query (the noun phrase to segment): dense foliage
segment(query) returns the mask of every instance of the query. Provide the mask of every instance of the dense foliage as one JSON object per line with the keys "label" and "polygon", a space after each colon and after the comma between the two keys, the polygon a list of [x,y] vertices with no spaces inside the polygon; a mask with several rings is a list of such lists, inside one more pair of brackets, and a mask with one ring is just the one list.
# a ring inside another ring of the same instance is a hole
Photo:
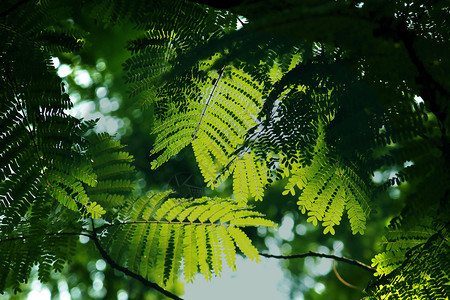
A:
{"label": "dense foliage", "polygon": [[[392,186],[403,188],[403,209],[392,219],[382,237],[384,249],[374,256],[371,264],[377,271],[364,291],[369,298],[405,298],[444,299],[449,296],[449,209],[450,169],[449,131],[450,76],[444,71],[450,67],[450,9],[447,1],[269,1],[126,1],[118,0],[88,1],[7,1],[0,3],[0,178],[0,291],[19,291],[36,264],[40,281],[48,282],[52,270],[61,271],[84,246],[77,243],[79,236],[88,236],[100,256],[112,267],[176,300],[172,284],[182,267],[185,280],[192,281],[199,271],[207,278],[220,275],[224,262],[234,269],[237,250],[255,261],[261,255],[248,237],[253,235],[245,227],[275,227],[264,215],[271,213],[255,205],[277,190],[279,199],[296,196],[298,210],[307,222],[323,227],[323,235],[335,235],[340,222],[348,223],[352,234],[365,235],[374,211],[383,208],[382,198]],[[85,26],[88,19],[99,28],[128,28],[133,23],[137,32],[128,35],[127,48],[132,55],[122,61],[128,96],[147,117],[154,140],[148,147],[151,160],[149,168],[160,170],[174,157],[190,151],[209,191],[206,197],[202,191],[173,191],[140,186],[134,160],[117,138],[95,130],[96,122],[73,117],[66,82],[60,81],[51,58],[81,54],[93,25]],[[396,169],[396,174],[377,185],[374,181],[376,171]],[[289,212],[278,199],[281,214]],[[231,184],[230,196],[223,190]]]}

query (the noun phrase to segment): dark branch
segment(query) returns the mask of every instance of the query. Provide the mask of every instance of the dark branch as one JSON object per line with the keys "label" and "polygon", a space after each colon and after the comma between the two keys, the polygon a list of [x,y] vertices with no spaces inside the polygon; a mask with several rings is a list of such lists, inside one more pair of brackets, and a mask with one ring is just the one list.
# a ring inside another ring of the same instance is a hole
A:
{"label": "dark branch", "polygon": [[404,28],[399,29],[400,37],[404,44],[405,48],[410,60],[417,70],[419,75],[416,78],[416,82],[419,86],[420,95],[425,102],[428,103],[430,109],[440,122],[440,126],[442,142],[442,149],[443,155],[447,168],[450,167],[450,156],[447,135],[447,129],[446,125],[448,116],[447,117],[448,108],[444,106],[450,99],[450,92],[445,89],[438,81],[434,79],[418,56],[414,48],[414,37]]}
{"label": "dark branch", "polygon": [[10,13],[16,9],[20,6],[30,1],[31,0],[22,0],[13,5],[11,7],[4,11],[0,13],[0,17],[4,17],[8,15]]}
{"label": "dark branch", "polygon": [[449,92],[437,81],[433,78],[415,52],[413,43],[414,43],[412,35],[405,29],[400,33],[400,37],[404,44],[406,50],[411,62],[417,68],[419,76],[416,79],[417,83],[421,86],[421,95],[424,101],[428,101],[431,110],[444,125],[447,117],[445,110],[441,107],[437,101],[436,96],[436,92],[440,93],[446,100],[450,98]]}
{"label": "dark branch", "polygon": [[94,226],[93,220],[92,222],[93,232],[93,236],[91,237],[100,253],[104,260],[113,268],[120,271],[129,276],[139,281],[146,286],[150,287],[158,291],[168,297],[172,299],[179,300],[184,300],[179,297],[164,289],[155,283],[149,281],[140,275],[133,272],[126,268],[119,265],[112,259],[101,245],[96,234],[97,229]]}
{"label": "dark branch", "polygon": [[285,256],[281,255],[274,255],[263,253],[259,253],[259,255],[269,258],[286,259],[304,258],[307,257],[317,257],[328,258],[354,265],[364,269],[373,273],[375,273],[376,269],[359,261],[352,259],[329,254],[319,253],[310,251],[307,253],[293,255],[289,255]]}

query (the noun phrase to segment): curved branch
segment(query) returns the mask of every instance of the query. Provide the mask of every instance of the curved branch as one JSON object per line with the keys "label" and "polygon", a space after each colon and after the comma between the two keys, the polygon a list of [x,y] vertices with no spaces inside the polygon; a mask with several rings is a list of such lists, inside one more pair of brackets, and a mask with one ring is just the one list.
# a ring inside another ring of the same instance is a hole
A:
{"label": "curved branch", "polygon": [[25,4],[31,0],[22,0],[16,3],[6,10],[0,13],[0,17],[5,17],[10,13],[22,5]]}
{"label": "curved branch", "polygon": [[359,261],[352,259],[329,254],[319,253],[311,251],[307,253],[292,255],[282,256],[284,255],[273,255],[265,253],[259,253],[259,255],[265,257],[269,258],[284,259],[292,259],[299,258],[312,257],[316,257],[329,258],[334,260],[343,262],[357,266],[366,270],[370,272],[375,273],[376,269]]}
{"label": "curved branch", "polygon": [[139,281],[146,286],[150,287],[158,291],[164,295],[172,299],[179,300],[184,300],[179,297],[164,289],[155,283],[151,282],[140,275],[135,273],[124,267],[119,265],[112,259],[101,245],[96,234],[97,229],[95,228],[92,220],[93,237],[91,237],[104,260],[113,268],[120,271],[129,276]]}
{"label": "curved branch", "polygon": [[342,278],[338,272],[336,266],[335,267],[335,262],[333,259],[333,262],[332,267],[335,274],[339,281],[340,281],[345,285],[353,289],[359,290],[363,291],[364,289],[357,286],[351,284],[346,281]]}
{"label": "curved branch", "polygon": [[450,97],[450,93],[445,88],[445,87],[436,80],[427,69],[424,64],[419,58],[414,48],[414,39],[411,33],[409,33],[407,29],[402,28],[398,30],[400,38],[403,41],[406,51],[411,62],[416,68],[419,74],[416,78],[416,81],[421,87],[420,91],[421,95],[420,95],[425,101],[429,103],[431,111],[435,114],[439,121],[445,124],[447,116],[445,109],[443,109],[442,105],[437,101],[436,93],[440,93],[444,98],[449,99]]}

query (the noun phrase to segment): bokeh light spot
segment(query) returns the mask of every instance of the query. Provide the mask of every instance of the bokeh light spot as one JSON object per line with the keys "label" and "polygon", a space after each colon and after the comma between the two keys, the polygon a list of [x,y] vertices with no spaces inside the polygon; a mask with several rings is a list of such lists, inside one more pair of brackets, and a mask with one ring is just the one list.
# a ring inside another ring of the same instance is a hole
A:
{"label": "bokeh light spot", "polygon": [[88,243],[90,239],[89,238],[89,237],[82,235],[80,235],[79,238],[80,243],[84,244]]}
{"label": "bokeh light spot", "polygon": [[76,287],[73,287],[75,288],[72,288],[70,292],[71,292],[71,296],[74,298],[80,298],[81,296],[81,292],[80,288]]}
{"label": "bokeh light spot", "polygon": [[101,271],[105,270],[106,266],[106,262],[102,259],[98,259],[100,260],[97,260],[96,265],[97,270]]}
{"label": "bokeh light spot", "polygon": [[61,64],[63,65],[60,65],[57,71],[57,75],[61,78],[63,78],[71,74],[72,72],[72,70],[69,65],[65,64]]}
{"label": "bokeh light spot", "polygon": [[316,292],[316,293],[320,294],[325,290],[325,286],[324,284],[319,282],[320,283],[316,283],[314,287],[314,289]]}
{"label": "bokeh light spot", "polygon": [[296,233],[301,236],[306,234],[307,230],[306,226],[302,224],[298,224],[295,228]]}
{"label": "bokeh light spot", "polygon": [[86,70],[78,70],[76,71],[75,72],[75,77],[74,79],[75,83],[83,88],[87,88],[91,86],[93,82],[88,71]]}
{"label": "bokeh light spot", "polygon": [[122,290],[119,290],[117,293],[117,299],[120,300],[126,300],[128,299],[128,295],[126,291]]}
{"label": "bokeh light spot", "polygon": [[399,199],[401,195],[401,193],[399,189],[397,188],[391,188],[389,191],[389,197],[393,199]]}
{"label": "bokeh light spot", "polygon": [[106,68],[106,64],[104,60],[102,59],[98,59],[96,65],[96,69],[100,72],[104,71]]}
{"label": "bokeh light spot", "polygon": [[288,214],[283,217],[281,226],[279,228],[278,233],[281,238],[288,241],[292,241],[294,237],[294,235],[292,231],[293,230],[294,222],[292,215]]}
{"label": "bokeh light spot", "polygon": [[58,68],[60,65],[60,61],[58,57],[52,57],[51,59],[54,67],[56,68],[54,69],[58,69]]}
{"label": "bokeh light spot", "polygon": [[98,98],[101,98],[106,97],[106,96],[108,92],[107,88],[103,87],[100,87],[96,89],[96,94]]}

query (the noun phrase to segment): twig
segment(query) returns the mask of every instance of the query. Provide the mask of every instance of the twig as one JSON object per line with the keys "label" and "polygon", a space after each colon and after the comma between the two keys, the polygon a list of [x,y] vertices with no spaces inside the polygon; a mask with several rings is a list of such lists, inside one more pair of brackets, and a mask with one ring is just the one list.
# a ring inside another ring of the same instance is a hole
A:
{"label": "twig", "polygon": [[96,234],[97,230],[94,225],[93,220],[92,221],[92,226],[93,234],[92,239],[104,260],[113,268],[120,271],[129,276],[139,281],[146,286],[150,287],[158,291],[168,297],[172,299],[179,300],[184,300],[168,291],[164,289],[155,283],[151,282],[140,275],[133,272],[126,268],[119,265],[112,259],[101,245]]}
{"label": "twig", "polygon": [[13,5],[8,9],[0,13],[0,17],[4,17],[8,15],[10,13],[16,9],[20,6],[30,1],[31,0],[22,0]]}
{"label": "twig", "polygon": [[244,26],[246,25],[245,21],[244,23],[239,17],[237,18],[241,25]]}
{"label": "twig", "polygon": [[338,272],[336,266],[335,267],[335,262],[333,259],[333,262],[332,267],[335,274],[339,281],[340,281],[345,285],[353,289],[360,290],[362,291],[364,289],[362,288],[349,283],[342,278]]}
{"label": "twig", "polygon": [[[335,260],[333,260],[332,264],[333,270],[335,274],[339,281],[340,281],[345,285],[351,288],[363,291],[364,289],[357,286],[351,284],[346,281],[342,278],[338,272],[336,267],[335,264]],[[341,241],[340,244],[335,248],[333,250],[332,254],[334,254],[339,248],[343,246],[343,244]]]}
{"label": "twig", "polygon": [[419,58],[415,50],[413,45],[414,41],[412,35],[405,29],[402,30],[399,30],[400,39],[403,41],[406,51],[411,62],[416,68],[419,74],[416,78],[417,84],[422,86],[422,89],[420,90],[422,98],[430,104],[430,108],[442,124],[445,124],[446,118],[447,116],[445,111],[442,107],[437,101],[435,92],[437,92],[447,99],[450,99],[450,93],[436,80],[433,77],[428,71],[421,60]]}
{"label": "twig", "polygon": [[281,255],[273,255],[265,253],[259,253],[259,255],[269,258],[286,259],[304,258],[307,257],[317,257],[328,258],[354,265],[364,269],[370,272],[375,273],[376,269],[359,261],[352,259],[329,254],[319,253],[311,251],[307,253],[293,255],[289,255],[285,256]]}

